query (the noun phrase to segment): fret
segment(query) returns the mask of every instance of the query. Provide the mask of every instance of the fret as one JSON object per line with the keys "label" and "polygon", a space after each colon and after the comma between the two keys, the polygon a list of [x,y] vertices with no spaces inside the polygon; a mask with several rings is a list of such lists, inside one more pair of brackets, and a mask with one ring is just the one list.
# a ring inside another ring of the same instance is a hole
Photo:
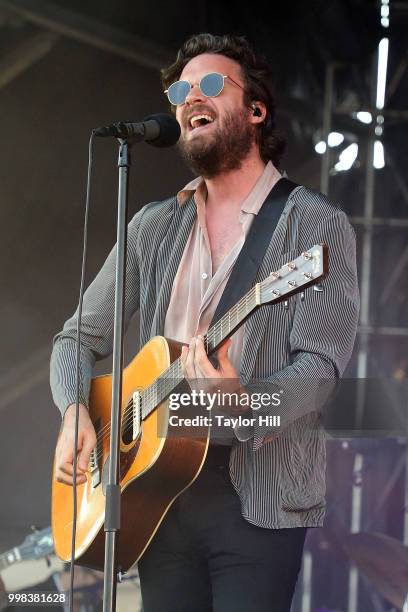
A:
{"label": "fret", "polygon": [[[284,276],[285,283],[279,285],[285,293],[294,293],[299,285],[310,284],[311,276],[314,281],[323,274],[323,270],[319,271],[318,264],[323,261],[322,246],[316,245],[311,251],[310,257],[298,258],[295,263],[303,270],[303,276],[296,275],[296,266],[287,266],[278,272],[273,273],[259,285],[254,287],[249,291],[208,330],[204,337],[204,344],[207,354],[211,355],[224,340],[234,332],[257,306],[274,300],[277,289],[276,283]],[[181,360],[179,358],[162,373],[161,377],[150,385],[142,394],[142,413],[144,418],[150,414],[159,404],[163,402],[184,378],[182,374]],[[263,298],[261,291],[267,294],[267,298]],[[293,291],[288,292],[287,285],[291,287]],[[288,277],[288,273],[297,278]],[[273,282],[274,287],[270,287]]]}
{"label": "fret", "polygon": [[[311,286],[327,273],[327,248],[323,245],[316,245],[294,261],[281,267],[279,271],[270,273],[266,279],[258,284],[245,295],[219,320],[208,330],[205,336],[205,347],[208,355],[213,354],[223,340],[234,332],[255,309],[262,305],[286,300],[288,296],[299,293],[301,289]],[[140,394],[140,404],[136,403],[136,407],[141,409],[143,420],[147,417],[175,391],[184,379],[180,357],[171,364]],[[131,401],[123,412],[124,426],[132,425],[133,406]],[[102,437],[109,437],[109,425],[107,427]],[[161,349],[165,349],[165,354],[168,354],[168,348],[164,347],[162,342],[159,342]],[[136,428],[133,423],[133,436]]]}
{"label": "fret", "polygon": [[[257,305],[254,299],[254,288],[247,293],[227,313],[210,328],[204,336],[204,345],[208,355],[214,352],[217,348],[242,322]],[[142,408],[142,419],[146,418],[158,405],[164,401],[184,378],[182,374],[181,359],[179,358],[162,373],[161,377],[152,383],[149,387],[145,389],[141,396]]]}

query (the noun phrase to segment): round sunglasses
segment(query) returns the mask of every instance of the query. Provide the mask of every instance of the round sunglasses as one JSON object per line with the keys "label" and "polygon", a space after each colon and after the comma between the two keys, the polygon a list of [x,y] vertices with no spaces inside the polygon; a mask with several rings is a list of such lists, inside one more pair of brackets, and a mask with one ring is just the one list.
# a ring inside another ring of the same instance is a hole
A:
{"label": "round sunglasses", "polygon": [[[223,75],[219,73],[214,72],[204,75],[201,79],[198,84],[199,89],[205,97],[216,97],[223,91],[226,78],[230,79],[234,84],[243,89],[243,87],[233,79],[227,75]],[[194,85],[186,80],[179,80],[170,85],[168,89],[164,91],[172,105],[177,106],[185,103],[187,96]]]}

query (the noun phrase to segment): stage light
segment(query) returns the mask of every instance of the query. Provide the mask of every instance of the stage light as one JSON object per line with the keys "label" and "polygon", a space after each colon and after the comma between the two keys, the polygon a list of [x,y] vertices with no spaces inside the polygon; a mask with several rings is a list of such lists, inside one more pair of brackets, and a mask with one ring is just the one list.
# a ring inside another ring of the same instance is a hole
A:
{"label": "stage light", "polygon": [[358,120],[366,124],[370,124],[372,121],[372,115],[370,112],[366,111],[359,111],[361,112],[357,112],[356,117]]}
{"label": "stage light", "polygon": [[384,153],[384,148],[382,142],[378,140],[377,139],[374,143],[374,153],[373,164],[376,169],[380,169],[384,168],[385,164]]}
{"label": "stage light", "polygon": [[338,132],[330,132],[328,136],[328,143],[329,147],[334,147],[339,146],[344,140],[344,135]]}
{"label": "stage light", "polygon": [[382,0],[380,11],[381,13],[381,24],[384,28],[388,28],[389,26],[389,14],[390,16],[389,0]]}
{"label": "stage light", "polygon": [[384,107],[387,67],[388,55],[389,42],[388,38],[384,38],[379,42],[378,53],[378,61],[377,82],[377,86],[376,107],[379,109],[385,108]]}
{"label": "stage light", "polygon": [[339,156],[339,160],[334,167],[337,172],[349,170],[353,165],[357,157],[358,153],[358,143],[352,143],[341,152]]}
{"label": "stage light", "polygon": [[324,154],[326,150],[326,144],[324,141],[320,141],[315,144],[315,151],[319,154]]}

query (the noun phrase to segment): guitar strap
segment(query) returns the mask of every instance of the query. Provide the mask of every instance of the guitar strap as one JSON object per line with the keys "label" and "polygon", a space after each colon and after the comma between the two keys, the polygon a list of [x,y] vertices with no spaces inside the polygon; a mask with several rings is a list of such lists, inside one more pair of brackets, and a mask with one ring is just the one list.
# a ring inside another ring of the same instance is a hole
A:
{"label": "guitar strap", "polygon": [[216,322],[249,291],[253,284],[258,270],[265,254],[280,217],[290,194],[298,185],[286,178],[281,178],[274,186],[269,193],[253,221],[243,246],[238,256],[211,322],[210,327]]}

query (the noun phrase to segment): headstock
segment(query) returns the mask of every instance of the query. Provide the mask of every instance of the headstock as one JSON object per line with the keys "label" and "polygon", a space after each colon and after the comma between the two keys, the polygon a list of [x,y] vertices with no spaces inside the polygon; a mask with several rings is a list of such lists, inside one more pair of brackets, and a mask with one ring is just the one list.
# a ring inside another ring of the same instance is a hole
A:
{"label": "headstock", "polygon": [[326,244],[316,244],[298,257],[284,265],[277,271],[272,273],[263,281],[259,283],[257,288],[260,302],[262,304],[279,301],[302,290],[308,286],[316,283],[327,274],[328,268],[328,250]]}
{"label": "headstock", "polygon": [[53,553],[54,551],[53,539],[50,527],[36,532],[27,536],[24,540],[22,544],[2,554],[2,559],[6,565],[11,565],[19,561],[30,559],[39,559],[47,556]]}

